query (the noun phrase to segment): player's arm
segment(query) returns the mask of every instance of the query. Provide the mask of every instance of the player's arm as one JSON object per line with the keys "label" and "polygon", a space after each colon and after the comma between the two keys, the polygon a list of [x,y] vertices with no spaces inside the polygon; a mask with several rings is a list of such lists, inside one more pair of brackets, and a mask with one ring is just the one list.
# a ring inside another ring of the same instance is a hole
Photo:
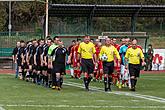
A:
{"label": "player's arm", "polygon": [[82,48],[81,50],[81,45],[80,43],[78,50],[78,62],[80,62],[81,54]]}
{"label": "player's arm", "polygon": [[44,55],[43,53],[44,58],[44,62],[47,67],[47,51],[49,50],[45,49],[44,53],[43,51]]}
{"label": "player's arm", "polygon": [[37,51],[34,55],[34,65],[37,65],[36,59],[36,55]]}
{"label": "player's arm", "polygon": [[95,64],[97,62],[97,58],[96,51],[95,47],[93,47],[93,59]]}
{"label": "player's arm", "polygon": [[129,50],[127,50],[125,56],[125,65],[124,63],[126,70],[128,67],[128,62],[129,54]]}
{"label": "player's arm", "polygon": [[[73,46],[70,51],[70,54],[68,56],[68,61],[67,62],[68,64],[71,63],[71,59],[73,55],[74,54],[72,54],[74,50],[73,51]],[[69,54],[69,51],[68,52]]]}
{"label": "player's arm", "polygon": [[16,56],[15,51],[15,47],[12,54],[12,59],[14,63],[15,61],[15,54]]}
{"label": "player's arm", "polygon": [[43,66],[44,61],[43,56],[43,52],[42,48],[39,48],[39,53],[41,62],[41,66]]}
{"label": "player's arm", "polygon": [[115,48],[114,52],[116,57],[117,57],[119,64],[121,61],[121,60],[118,50]]}
{"label": "player's arm", "polygon": [[99,58],[101,61],[101,57],[103,54],[103,48],[102,46],[99,54]]}
{"label": "player's arm", "polygon": [[22,61],[21,62],[23,66],[24,60],[24,53],[22,51],[21,56]]}
{"label": "player's arm", "polygon": [[142,66],[144,66],[146,64],[145,61],[144,55],[141,49],[140,51],[140,55],[142,62]]}

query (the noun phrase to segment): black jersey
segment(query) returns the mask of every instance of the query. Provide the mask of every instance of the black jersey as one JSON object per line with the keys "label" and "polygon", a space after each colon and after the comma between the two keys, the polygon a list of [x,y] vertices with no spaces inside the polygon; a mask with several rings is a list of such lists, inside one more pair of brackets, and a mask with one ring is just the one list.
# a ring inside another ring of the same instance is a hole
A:
{"label": "black jersey", "polygon": [[43,53],[43,46],[38,46],[36,49],[36,60],[39,60],[40,62],[41,56]]}
{"label": "black jersey", "polygon": [[22,53],[24,55],[25,54],[24,47],[20,47],[18,50],[17,57],[18,59],[22,59],[21,57]]}
{"label": "black jersey", "polygon": [[51,55],[52,57],[53,55],[53,63],[56,64],[65,64],[66,53],[67,55],[68,53],[68,52],[66,48],[64,47],[60,48],[58,47],[54,49]]}
{"label": "black jersey", "polygon": [[29,56],[33,58],[35,53],[35,46],[34,45],[30,45],[29,48]]}
{"label": "black jersey", "polygon": [[18,47],[15,47],[13,50],[12,55],[16,56],[16,55],[18,52]]}

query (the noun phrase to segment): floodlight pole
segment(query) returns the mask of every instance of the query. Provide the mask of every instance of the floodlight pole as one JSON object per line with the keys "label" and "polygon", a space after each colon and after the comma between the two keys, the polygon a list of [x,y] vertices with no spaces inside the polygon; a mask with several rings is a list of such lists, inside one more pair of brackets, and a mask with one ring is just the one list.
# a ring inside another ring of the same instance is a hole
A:
{"label": "floodlight pole", "polygon": [[9,32],[9,38],[11,35],[11,27],[12,29],[11,20],[11,1],[9,1],[9,22],[8,26]]}
{"label": "floodlight pole", "polygon": [[45,37],[49,36],[48,35],[48,0],[46,0],[46,9],[45,22]]}

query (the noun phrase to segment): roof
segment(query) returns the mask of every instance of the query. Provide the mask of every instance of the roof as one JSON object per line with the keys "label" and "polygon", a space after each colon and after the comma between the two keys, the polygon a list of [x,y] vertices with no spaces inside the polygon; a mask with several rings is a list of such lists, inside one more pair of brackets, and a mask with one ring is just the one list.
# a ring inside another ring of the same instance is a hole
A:
{"label": "roof", "polygon": [[49,7],[49,16],[52,17],[91,17],[89,16],[97,17],[131,17],[135,15],[135,16],[142,17],[165,17],[165,5],[97,5],[79,4],[50,4]]}

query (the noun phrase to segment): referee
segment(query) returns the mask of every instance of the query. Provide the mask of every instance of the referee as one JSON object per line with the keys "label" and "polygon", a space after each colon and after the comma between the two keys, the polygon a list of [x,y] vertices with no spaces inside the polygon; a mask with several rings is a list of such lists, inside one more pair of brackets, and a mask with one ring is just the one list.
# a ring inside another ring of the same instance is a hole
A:
{"label": "referee", "polygon": [[81,61],[82,71],[84,74],[84,82],[85,88],[88,92],[89,90],[89,84],[91,80],[93,75],[92,74],[94,70],[94,64],[96,61],[96,53],[95,55],[96,51],[94,45],[91,41],[90,43],[90,36],[85,36],[84,38],[84,42],[80,43],[78,50],[78,58],[79,56],[78,60],[80,60],[81,57]]}
{"label": "referee", "polygon": [[120,62],[120,58],[119,53],[115,47],[113,46],[110,38],[107,38],[105,42],[105,46],[102,46],[101,50],[100,51],[100,55],[99,53],[100,59],[104,53],[107,57],[107,59],[103,61],[103,68],[104,78],[105,92],[110,91],[111,91],[111,86],[110,88],[112,81],[112,74],[114,70],[114,60],[115,56],[118,60],[118,62]]}
{"label": "referee", "polygon": [[142,66],[146,65],[145,64],[144,57],[144,55],[141,49],[139,48],[137,48],[137,40],[135,39],[132,40],[132,44],[131,48],[128,49],[125,56],[125,64],[126,68],[130,69],[129,70],[131,82],[131,89],[129,90],[134,91],[135,91],[135,87],[137,82],[137,78],[139,77],[140,73],[140,69],[141,65],[140,64],[140,60],[142,60]]}

